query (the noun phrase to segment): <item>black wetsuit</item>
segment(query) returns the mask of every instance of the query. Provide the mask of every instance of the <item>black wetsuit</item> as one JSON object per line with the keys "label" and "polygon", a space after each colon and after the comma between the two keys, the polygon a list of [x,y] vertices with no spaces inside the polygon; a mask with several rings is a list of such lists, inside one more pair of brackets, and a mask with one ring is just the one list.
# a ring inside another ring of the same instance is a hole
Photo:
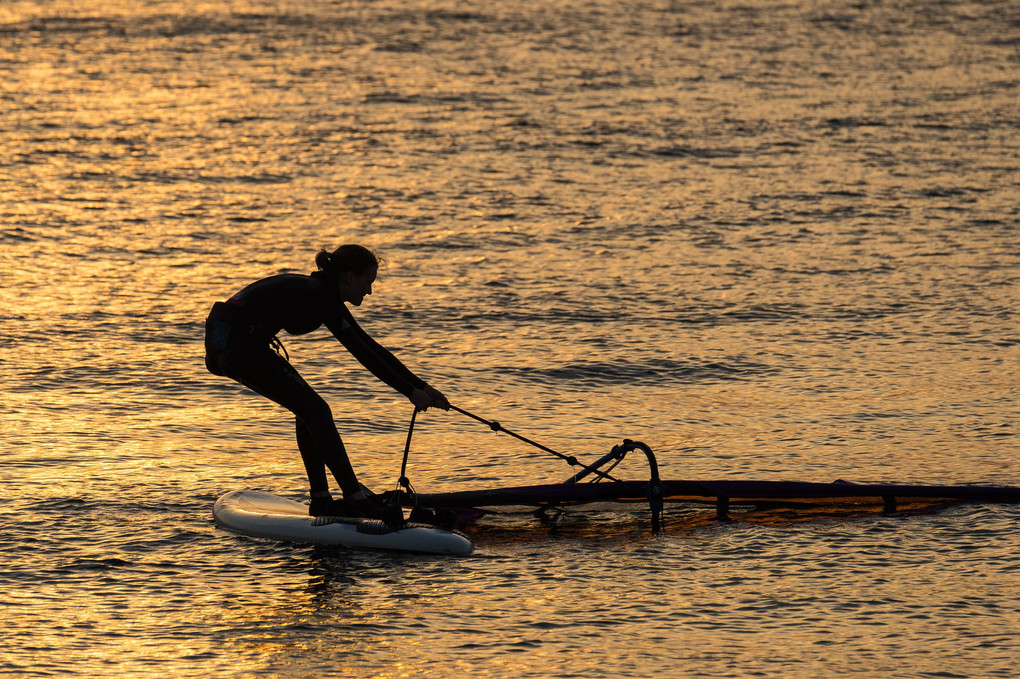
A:
{"label": "black wetsuit", "polygon": [[324,467],[328,467],[345,494],[357,492],[359,486],[334,421],[330,407],[283,357],[274,350],[277,334],[282,330],[293,335],[308,333],[323,325],[374,375],[400,393],[409,397],[414,389],[423,389],[427,384],[411,372],[391,353],[362,330],[340,298],[335,283],[323,273],[316,272],[310,275],[284,274],[270,277],[250,284],[226,302],[216,302],[206,321],[206,367],[214,374],[229,377],[291,411],[297,419],[297,441],[313,494],[329,490]]}

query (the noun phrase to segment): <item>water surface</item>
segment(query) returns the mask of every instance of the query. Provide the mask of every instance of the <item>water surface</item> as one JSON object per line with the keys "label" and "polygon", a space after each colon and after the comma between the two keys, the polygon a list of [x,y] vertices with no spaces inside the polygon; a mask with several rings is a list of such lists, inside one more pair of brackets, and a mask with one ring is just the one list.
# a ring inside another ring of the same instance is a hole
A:
{"label": "water surface", "polygon": [[[0,285],[3,607],[0,672],[22,676],[399,676],[636,677],[664,671],[679,676],[1015,676],[1020,618],[1016,507],[952,507],[935,513],[714,523],[704,509],[672,509],[665,534],[652,535],[641,511],[573,513],[550,525],[520,515],[476,527],[477,553],[464,559],[426,558],[272,543],[231,536],[211,524],[210,506],[225,491],[250,487],[304,500],[304,479],[288,418],[275,407],[203,371],[201,328],[208,306],[261,275],[310,269],[317,248],[362,241],[388,259],[372,297],[355,313],[370,332],[458,404],[554,448],[591,460],[625,437],[647,442],[667,477],[1020,484],[1017,435],[1020,243],[1016,101],[1020,13],[1013,2],[578,2],[343,2],[55,0],[1,6]],[[380,490],[395,482],[411,406],[365,372],[326,334],[284,339],[296,366],[328,397],[362,480]],[[408,472],[419,491],[561,481],[572,473],[563,462],[454,414],[427,412],[416,427]],[[626,475],[646,474],[632,459]]]}

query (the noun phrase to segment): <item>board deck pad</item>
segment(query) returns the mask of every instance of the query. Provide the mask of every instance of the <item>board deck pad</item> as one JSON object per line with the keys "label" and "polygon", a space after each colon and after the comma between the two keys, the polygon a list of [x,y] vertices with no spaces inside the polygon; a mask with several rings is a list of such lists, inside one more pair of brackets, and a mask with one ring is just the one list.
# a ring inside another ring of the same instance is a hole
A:
{"label": "board deck pad", "polygon": [[435,554],[469,554],[473,548],[471,540],[462,533],[432,526],[411,524],[397,530],[377,520],[345,517],[309,517],[307,505],[261,491],[243,490],[226,493],[215,502],[213,513],[216,523],[227,530],[249,536],[276,540],[346,546],[352,548],[390,550]]}

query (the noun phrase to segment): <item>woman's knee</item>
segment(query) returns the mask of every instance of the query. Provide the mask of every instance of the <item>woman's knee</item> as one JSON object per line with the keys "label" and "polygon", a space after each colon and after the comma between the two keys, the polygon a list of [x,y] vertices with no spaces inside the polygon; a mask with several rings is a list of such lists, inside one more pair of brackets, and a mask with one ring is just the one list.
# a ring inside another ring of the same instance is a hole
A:
{"label": "woman's knee", "polygon": [[300,426],[302,424],[311,431],[325,423],[328,423],[330,427],[334,427],[333,420],[333,414],[331,408],[327,402],[316,394],[312,397],[308,398],[306,403],[296,415]]}

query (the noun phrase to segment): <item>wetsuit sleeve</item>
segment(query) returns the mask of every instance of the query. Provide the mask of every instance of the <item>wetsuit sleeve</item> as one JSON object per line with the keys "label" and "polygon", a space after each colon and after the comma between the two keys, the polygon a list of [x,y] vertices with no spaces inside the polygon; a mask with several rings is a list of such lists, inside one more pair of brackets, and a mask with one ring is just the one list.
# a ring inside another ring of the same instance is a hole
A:
{"label": "wetsuit sleeve", "polygon": [[379,379],[409,398],[414,389],[423,389],[427,384],[415,375],[388,350],[373,339],[360,327],[348,312],[335,319],[327,320],[326,325],[333,334],[356,359]]}

